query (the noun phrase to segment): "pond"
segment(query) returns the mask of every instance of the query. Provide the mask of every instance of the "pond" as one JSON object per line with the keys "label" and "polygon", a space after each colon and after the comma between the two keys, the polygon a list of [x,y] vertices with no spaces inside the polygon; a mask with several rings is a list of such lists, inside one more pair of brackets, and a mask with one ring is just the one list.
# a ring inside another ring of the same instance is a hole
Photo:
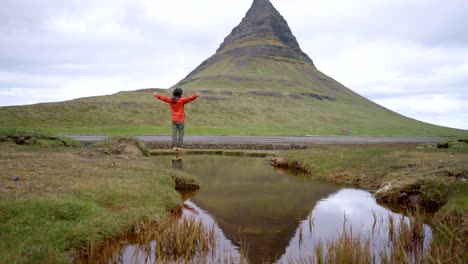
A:
{"label": "pond", "polygon": [[[201,189],[186,196],[183,214],[187,217],[192,217],[203,221],[204,225],[214,228],[216,235],[216,250],[206,262],[216,262],[220,260],[230,259],[237,263],[242,257],[250,263],[285,263],[308,262],[315,253],[315,249],[320,242],[336,241],[341,235],[344,227],[355,235],[359,235],[363,241],[371,241],[372,251],[379,252],[389,249],[389,221],[395,220],[395,226],[402,216],[378,205],[372,195],[366,191],[339,187],[334,185],[314,181],[298,175],[292,175],[269,166],[264,158],[235,157],[212,155],[186,155],[180,158],[166,156],[156,157],[154,162],[161,162],[172,168],[182,170],[199,178]],[[123,252],[121,258],[125,262],[134,263],[138,256],[141,264],[145,262],[137,247],[129,245]],[[432,235],[429,227],[424,224],[424,237],[423,247],[427,249]],[[146,261],[150,262],[155,256],[146,256]]]}

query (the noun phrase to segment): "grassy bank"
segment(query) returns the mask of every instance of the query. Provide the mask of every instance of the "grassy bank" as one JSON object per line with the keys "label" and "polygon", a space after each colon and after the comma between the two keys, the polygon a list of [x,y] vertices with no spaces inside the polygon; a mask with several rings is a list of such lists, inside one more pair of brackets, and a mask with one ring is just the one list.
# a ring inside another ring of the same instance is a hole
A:
{"label": "grassy bank", "polygon": [[104,240],[138,228],[143,223],[163,219],[171,209],[180,208],[181,200],[179,193],[175,189],[175,183],[169,172],[164,170],[164,165],[142,156],[108,155],[98,151],[94,148],[74,148],[38,145],[18,145],[12,142],[0,143],[0,238],[0,260],[6,263],[71,263],[76,256],[75,251],[100,243]]}
{"label": "grassy bank", "polygon": [[79,142],[69,138],[57,136],[53,134],[47,132],[29,129],[9,128],[0,128],[0,142],[13,142],[20,145],[25,145],[48,146],[59,146],[80,147],[83,145]]}
{"label": "grassy bank", "polygon": [[[398,191],[405,191],[409,194],[419,192],[423,195],[422,199],[427,199],[428,205],[433,203],[437,206],[437,199],[445,199],[444,205],[448,198],[458,193],[462,193],[467,185],[466,181],[468,177],[468,144],[464,143],[452,148],[442,149],[437,148],[435,144],[426,146],[419,144],[355,145],[316,145],[304,150],[296,150],[284,152],[279,154],[288,160],[293,161],[310,172],[312,177],[343,185],[348,185],[375,191],[387,186],[385,193],[397,195]],[[383,200],[400,202],[397,200],[382,196]],[[437,189],[438,184],[444,186],[443,190]],[[435,193],[440,196],[434,198]],[[468,192],[464,193],[468,196]]]}

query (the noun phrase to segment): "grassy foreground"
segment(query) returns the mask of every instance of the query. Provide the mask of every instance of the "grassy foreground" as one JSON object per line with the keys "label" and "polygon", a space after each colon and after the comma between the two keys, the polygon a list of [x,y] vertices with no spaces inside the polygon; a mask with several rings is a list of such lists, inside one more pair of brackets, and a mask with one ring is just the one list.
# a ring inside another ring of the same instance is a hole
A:
{"label": "grassy foreground", "polygon": [[[181,205],[180,195],[175,190],[177,181],[194,182],[188,176],[165,170],[167,164],[162,164],[143,156],[105,154],[116,139],[107,140],[99,149],[90,147],[67,147],[58,139],[45,141],[35,140],[44,137],[42,133],[31,131],[3,131],[0,147],[0,238],[0,260],[9,263],[71,263],[77,256],[76,249],[93,248],[102,241],[145,226],[147,222],[159,221],[167,216],[169,211]],[[351,185],[375,191],[387,186],[392,186],[377,195],[380,200],[398,202],[410,201],[410,195],[417,195],[421,204],[436,211],[435,223],[441,226],[436,226],[432,254],[434,261],[446,259],[466,259],[466,255],[457,257],[467,251],[468,219],[468,148],[463,142],[448,149],[440,149],[411,144],[373,145],[316,145],[304,150],[282,152],[283,156],[305,168],[314,177],[344,185]],[[15,143],[13,134],[32,138]]]}
{"label": "grassy foreground", "polygon": [[42,145],[17,145],[11,142],[0,143],[0,238],[0,262],[9,263],[71,263],[76,256],[76,249],[85,249],[106,239],[138,228],[142,223],[161,220],[174,208],[179,208],[181,204],[180,194],[175,190],[174,176],[163,169],[165,165],[157,163],[143,156],[137,158],[123,155],[107,155],[90,148],[73,148]]}

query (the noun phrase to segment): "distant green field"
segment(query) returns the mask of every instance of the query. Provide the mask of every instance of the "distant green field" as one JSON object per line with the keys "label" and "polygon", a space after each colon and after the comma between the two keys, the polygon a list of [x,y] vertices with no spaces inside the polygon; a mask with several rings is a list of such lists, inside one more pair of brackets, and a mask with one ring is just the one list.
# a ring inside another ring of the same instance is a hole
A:
{"label": "distant green field", "polygon": [[[404,117],[372,103],[362,104],[348,102],[321,100],[304,96],[298,99],[292,98],[285,92],[275,92],[273,96],[256,95],[251,91],[232,92],[226,95],[226,90],[202,90],[202,97],[186,106],[186,134],[201,135],[323,135],[392,136],[468,136],[468,131],[447,128],[428,124]],[[150,92],[122,92],[114,95],[79,99],[60,103],[41,104],[17,107],[0,107],[0,127],[11,127],[32,128],[54,133],[81,134],[129,135],[144,134],[170,134],[171,126],[170,111],[168,105],[155,99]],[[195,90],[189,90],[185,93],[189,94]],[[167,91],[160,92],[168,95]]]}
{"label": "distant green field", "polygon": [[[218,135],[237,136],[241,135],[248,136],[299,136],[322,135],[366,136],[429,136],[452,137],[468,137],[468,132],[462,131],[451,131],[451,129],[441,129],[439,133],[420,133],[408,131],[408,133],[398,133],[401,131],[396,131],[392,133],[388,133],[388,131],[382,131],[369,129],[368,131],[361,131],[361,133],[353,132],[352,133],[342,132],[335,129],[325,128],[322,129],[308,130],[289,128],[284,129],[271,127],[237,128],[214,128],[192,127],[187,127],[184,133],[191,135]],[[40,128],[40,130],[55,134],[102,135],[171,135],[171,129],[169,125],[164,127],[159,126],[123,127],[111,127],[101,128],[93,127],[88,128],[84,127],[78,128]]]}

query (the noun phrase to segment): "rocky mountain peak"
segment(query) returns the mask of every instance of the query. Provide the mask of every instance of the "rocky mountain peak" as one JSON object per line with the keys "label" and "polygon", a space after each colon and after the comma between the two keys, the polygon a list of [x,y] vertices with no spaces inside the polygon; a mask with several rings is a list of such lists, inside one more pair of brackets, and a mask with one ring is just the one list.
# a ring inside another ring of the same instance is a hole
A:
{"label": "rocky mountain peak", "polygon": [[255,43],[266,45],[268,42],[262,43],[262,38],[271,40],[272,38],[280,41],[280,43],[292,51],[296,56],[287,55],[286,57],[305,60],[306,61],[312,63],[312,61],[301,49],[287,22],[272,4],[269,0],[254,0],[252,5],[239,25],[232,30],[231,34],[228,35],[218,49],[217,52],[221,52],[234,43],[238,43],[244,40],[252,41],[253,38],[257,41]]}
{"label": "rocky mountain peak", "polygon": [[270,59],[284,59],[293,63],[297,62],[307,64],[315,68],[311,59],[301,49],[287,22],[269,0],[254,0],[250,8],[238,26],[236,26],[219,47],[214,55],[209,58],[202,63],[195,69],[181,82],[188,82],[192,77],[206,69],[215,65],[220,62],[224,61],[228,58],[235,58],[235,60],[244,59],[251,57]]}
{"label": "rocky mountain peak", "polygon": [[254,0],[252,5],[251,9],[262,8],[274,8],[272,4],[269,0]]}

